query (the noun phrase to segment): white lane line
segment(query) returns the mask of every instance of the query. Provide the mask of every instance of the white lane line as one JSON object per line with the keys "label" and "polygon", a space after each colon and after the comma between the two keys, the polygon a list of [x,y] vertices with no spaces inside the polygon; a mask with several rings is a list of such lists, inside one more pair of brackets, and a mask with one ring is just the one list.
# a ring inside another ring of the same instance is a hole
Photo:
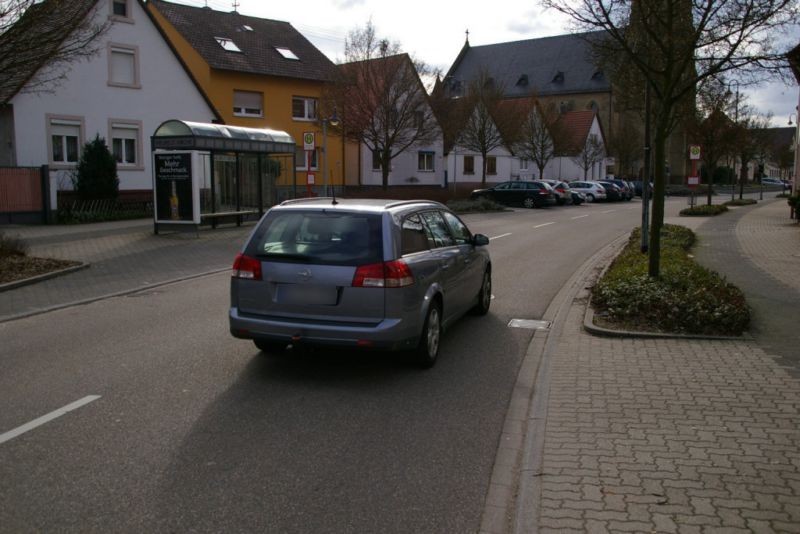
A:
{"label": "white lane line", "polygon": [[582,215],[573,217],[571,219],[573,220],[587,217],[589,216],[587,213],[586,215]]}
{"label": "white lane line", "polygon": [[617,210],[607,210],[605,211],[600,212],[603,214],[615,212]]}
{"label": "white lane line", "polygon": [[66,414],[71,411],[75,410],[102,397],[98,395],[90,395],[56,410],[5,433],[0,434],[0,444],[10,440]]}
{"label": "white lane line", "polygon": [[506,234],[497,235],[499,236],[489,237],[490,241],[493,240],[505,237],[512,235],[512,233],[504,233]]}
{"label": "white lane line", "polygon": [[549,222],[547,223],[541,224],[533,227],[536,228],[534,229],[548,226],[556,223],[554,222]]}

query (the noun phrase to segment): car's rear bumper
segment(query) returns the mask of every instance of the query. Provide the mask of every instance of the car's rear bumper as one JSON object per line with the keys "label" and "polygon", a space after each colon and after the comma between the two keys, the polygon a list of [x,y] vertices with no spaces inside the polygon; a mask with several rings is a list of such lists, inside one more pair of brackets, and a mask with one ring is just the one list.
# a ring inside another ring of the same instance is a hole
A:
{"label": "car's rear bumper", "polygon": [[412,348],[416,345],[421,328],[401,319],[385,319],[375,324],[344,323],[331,321],[319,322],[278,317],[243,314],[236,308],[229,308],[230,333],[235,337],[242,339],[259,339],[279,341],[296,344],[354,347],[397,350]]}

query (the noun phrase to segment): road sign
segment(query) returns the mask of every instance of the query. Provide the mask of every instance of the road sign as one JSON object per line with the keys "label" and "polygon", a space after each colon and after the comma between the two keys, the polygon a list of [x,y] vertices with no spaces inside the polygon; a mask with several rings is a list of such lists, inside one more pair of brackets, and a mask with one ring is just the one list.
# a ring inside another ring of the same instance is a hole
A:
{"label": "road sign", "polygon": [[690,160],[699,160],[701,157],[701,147],[698,145],[690,145],[689,148],[689,154]]}
{"label": "road sign", "polygon": [[315,181],[315,175],[312,173],[308,173],[307,176],[307,184],[310,185],[314,185]]}
{"label": "road sign", "polygon": [[690,176],[688,177],[687,178],[687,183],[690,188],[693,188],[698,186],[700,182],[700,180],[699,176]]}
{"label": "road sign", "polygon": [[303,134],[304,148],[305,151],[311,151],[315,150],[315,132],[306,132]]}

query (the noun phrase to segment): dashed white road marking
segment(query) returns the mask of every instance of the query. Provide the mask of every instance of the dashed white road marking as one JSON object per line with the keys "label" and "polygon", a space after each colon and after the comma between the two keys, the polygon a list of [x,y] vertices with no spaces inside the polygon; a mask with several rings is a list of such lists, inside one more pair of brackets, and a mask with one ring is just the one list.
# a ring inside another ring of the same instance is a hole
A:
{"label": "dashed white road marking", "polygon": [[577,216],[571,218],[572,220],[588,217],[590,216],[587,214],[583,215]]}
{"label": "dashed white road marking", "polygon": [[493,240],[498,239],[512,235],[512,233],[506,233],[497,236],[491,237],[488,239]]}
{"label": "dashed white road marking", "polygon": [[554,222],[547,222],[549,223],[545,223],[538,225],[534,226],[535,229],[547,226],[548,226],[556,223]]}
{"label": "dashed white road marking", "polygon": [[75,410],[102,397],[98,395],[89,395],[54,411],[7,432],[0,434],[0,444],[15,438],[27,432],[62,416],[71,411]]}
{"label": "dashed white road marking", "polygon": [[600,212],[603,214],[615,212],[617,210],[607,210],[605,211]]}

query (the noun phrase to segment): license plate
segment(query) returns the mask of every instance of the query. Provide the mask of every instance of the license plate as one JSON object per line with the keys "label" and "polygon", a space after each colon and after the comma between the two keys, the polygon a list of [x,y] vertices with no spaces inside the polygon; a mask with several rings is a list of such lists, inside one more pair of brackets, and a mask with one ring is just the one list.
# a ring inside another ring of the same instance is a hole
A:
{"label": "license plate", "polygon": [[282,303],[310,305],[324,305],[331,306],[337,304],[338,291],[336,287],[316,285],[312,284],[282,284],[278,286],[277,301]]}

